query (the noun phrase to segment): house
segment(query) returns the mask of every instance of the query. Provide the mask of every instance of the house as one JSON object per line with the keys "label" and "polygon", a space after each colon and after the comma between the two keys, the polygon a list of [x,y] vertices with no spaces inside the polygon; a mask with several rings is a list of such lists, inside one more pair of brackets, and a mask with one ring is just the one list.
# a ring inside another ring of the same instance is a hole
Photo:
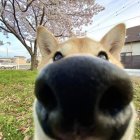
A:
{"label": "house", "polygon": [[15,57],[7,58],[0,58],[0,63],[14,63],[20,65],[26,64],[26,57],[22,56],[13,56]]}
{"label": "house", "polygon": [[128,28],[126,34],[125,46],[123,48],[121,54],[121,60],[124,65],[125,68],[136,69],[140,69],[140,26],[136,26],[134,27]]}
{"label": "house", "polygon": [[13,63],[13,62],[12,58],[7,58],[1,57],[0,59],[0,63]]}
{"label": "house", "polygon": [[18,64],[19,65],[27,64],[26,63],[26,57],[22,56],[14,56],[13,60],[14,58],[14,63]]}

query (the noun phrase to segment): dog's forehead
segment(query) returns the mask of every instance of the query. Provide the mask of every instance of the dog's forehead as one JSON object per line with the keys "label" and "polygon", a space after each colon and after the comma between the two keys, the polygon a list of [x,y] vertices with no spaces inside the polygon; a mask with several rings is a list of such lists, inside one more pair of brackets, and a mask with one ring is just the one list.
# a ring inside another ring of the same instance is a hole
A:
{"label": "dog's forehead", "polygon": [[64,42],[60,44],[59,43],[59,47],[58,51],[60,51],[64,54],[66,55],[70,54],[79,53],[89,53],[95,55],[97,55],[99,51],[105,50],[104,49],[100,43],[100,42],[95,41],[89,38],[85,37],[86,38],[75,38],[69,39],[69,40]]}

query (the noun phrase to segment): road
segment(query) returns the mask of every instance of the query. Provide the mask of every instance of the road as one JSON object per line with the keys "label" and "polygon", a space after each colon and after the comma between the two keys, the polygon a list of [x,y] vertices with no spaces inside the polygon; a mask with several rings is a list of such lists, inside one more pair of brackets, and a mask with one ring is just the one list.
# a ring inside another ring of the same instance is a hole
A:
{"label": "road", "polygon": [[140,69],[125,69],[125,70],[129,75],[136,76],[140,77]]}

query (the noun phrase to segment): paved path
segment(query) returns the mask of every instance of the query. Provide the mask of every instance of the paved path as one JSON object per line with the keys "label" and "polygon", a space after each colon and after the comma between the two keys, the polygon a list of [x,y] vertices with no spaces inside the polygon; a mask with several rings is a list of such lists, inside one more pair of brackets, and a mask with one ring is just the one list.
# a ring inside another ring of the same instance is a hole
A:
{"label": "paved path", "polygon": [[136,76],[140,76],[140,69],[125,69],[126,72],[130,75]]}

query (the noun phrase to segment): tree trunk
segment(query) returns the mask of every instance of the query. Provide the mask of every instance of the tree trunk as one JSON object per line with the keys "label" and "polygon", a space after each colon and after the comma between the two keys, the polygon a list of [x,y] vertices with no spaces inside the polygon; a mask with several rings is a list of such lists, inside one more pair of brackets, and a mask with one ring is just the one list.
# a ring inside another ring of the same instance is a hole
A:
{"label": "tree trunk", "polygon": [[37,53],[37,44],[35,39],[34,46],[34,52],[35,53],[31,54],[31,70],[36,70],[38,66]]}
{"label": "tree trunk", "polygon": [[31,70],[36,70],[38,66],[37,55],[38,54],[34,54],[32,55],[31,56]]}

